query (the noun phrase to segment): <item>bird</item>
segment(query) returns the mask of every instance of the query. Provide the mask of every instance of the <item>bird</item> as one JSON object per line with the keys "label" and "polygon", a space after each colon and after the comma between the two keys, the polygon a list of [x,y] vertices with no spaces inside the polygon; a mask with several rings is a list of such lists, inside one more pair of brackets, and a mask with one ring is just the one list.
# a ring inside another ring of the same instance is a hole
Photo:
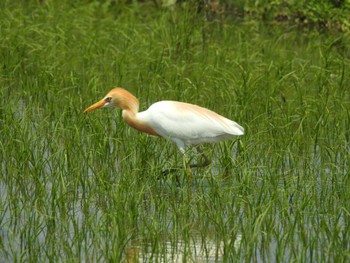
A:
{"label": "bird", "polygon": [[147,110],[139,112],[139,101],[131,92],[119,87],[111,90],[102,99],[85,109],[83,113],[87,113],[99,108],[120,108],[122,111],[122,118],[128,125],[137,130],[153,136],[162,137],[176,144],[181,153],[185,156],[187,147],[195,146],[199,154],[204,157],[204,162],[195,164],[188,164],[184,157],[184,165],[188,172],[194,167],[204,167],[210,164],[210,160],[205,156],[200,147],[200,144],[207,143],[214,143],[230,139],[235,136],[239,136],[244,134],[244,128],[234,121],[222,116],[215,112],[206,108],[193,104],[177,101],[165,100],[154,103]]}

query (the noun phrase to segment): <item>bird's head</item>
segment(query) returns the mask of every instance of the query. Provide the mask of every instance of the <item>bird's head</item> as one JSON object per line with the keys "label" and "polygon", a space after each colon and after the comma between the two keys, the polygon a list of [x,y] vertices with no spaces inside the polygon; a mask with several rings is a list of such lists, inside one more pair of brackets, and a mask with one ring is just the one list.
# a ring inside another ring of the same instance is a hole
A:
{"label": "bird's head", "polygon": [[103,99],[90,106],[86,109],[85,108],[84,113],[86,113],[94,110],[99,108],[112,107],[120,108],[124,110],[125,109],[132,109],[137,111],[138,109],[138,101],[132,94],[125,90],[121,88],[115,88],[110,91],[107,94]]}

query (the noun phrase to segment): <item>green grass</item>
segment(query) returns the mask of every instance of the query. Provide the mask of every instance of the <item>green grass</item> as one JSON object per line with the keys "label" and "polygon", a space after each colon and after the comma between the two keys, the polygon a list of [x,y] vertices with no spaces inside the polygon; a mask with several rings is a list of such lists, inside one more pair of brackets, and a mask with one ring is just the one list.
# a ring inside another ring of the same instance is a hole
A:
{"label": "green grass", "polygon": [[[182,260],[186,262],[207,261],[246,262],[340,262],[349,260],[350,188],[349,176],[350,100],[349,83],[350,58],[349,39],[346,35],[293,30],[288,28],[268,27],[255,22],[237,24],[232,21],[207,21],[203,15],[184,8],[157,10],[150,4],[122,5],[84,1],[72,4],[68,1],[40,4],[33,1],[18,4],[4,0],[0,10],[0,100],[0,168],[0,259],[15,262],[43,262],[52,261],[75,262],[116,262],[128,259],[137,262],[142,257],[151,262]],[[209,108],[240,123],[247,133],[238,140],[207,146],[206,151],[214,160],[208,168],[193,171],[193,183],[189,186],[183,170],[160,180],[162,172],[169,168],[181,166],[182,158],[176,147],[167,141],[141,134],[125,125],[119,112],[105,109],[86,114],[82,113],[85,108],[102,97],[114,86],[121,86],[131,91],[140,99],[142,110],[158,100],[171,99],[192,102]]]}

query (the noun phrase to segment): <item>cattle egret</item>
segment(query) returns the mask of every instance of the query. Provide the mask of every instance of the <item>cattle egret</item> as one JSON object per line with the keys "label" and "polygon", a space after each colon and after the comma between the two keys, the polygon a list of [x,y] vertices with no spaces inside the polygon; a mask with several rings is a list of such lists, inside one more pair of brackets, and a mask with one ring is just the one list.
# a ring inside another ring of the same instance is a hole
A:
{"label": "cattle egret", "polygon": [[244,128],[235,122],[224,117],[208,109],[193,104],[175,101],[160,101],[153,104],[145,111],[139,112],[139,102],[137,98],[125,89],[121,88],[114,88],[101,100],[87,108],[84,112],[89,112],[99,108],[110,107],[114,107],[122,109],[122,116],[125,122],[130,126],[140,131],[151,135],[165,138],[175,143],[180,151],[185,155],[186,147],[195,145],[200,154],[206,159],[202,164],[192,164],[188,167],[203,167],[209,164],[210,162],[200,149],[198,144],[219,142],[237,136],[244,134]]}

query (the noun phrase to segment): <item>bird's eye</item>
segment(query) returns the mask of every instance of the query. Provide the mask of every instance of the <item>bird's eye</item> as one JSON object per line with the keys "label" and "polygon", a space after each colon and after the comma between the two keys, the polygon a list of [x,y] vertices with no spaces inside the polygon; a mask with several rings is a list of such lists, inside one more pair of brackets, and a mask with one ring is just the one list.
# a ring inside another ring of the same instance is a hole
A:
{"label": "bird's eye", "polygon": [[105,102],[109,103],[110,101],[111,103],[112,97],[107,97],[106,99],[105,97]]}

